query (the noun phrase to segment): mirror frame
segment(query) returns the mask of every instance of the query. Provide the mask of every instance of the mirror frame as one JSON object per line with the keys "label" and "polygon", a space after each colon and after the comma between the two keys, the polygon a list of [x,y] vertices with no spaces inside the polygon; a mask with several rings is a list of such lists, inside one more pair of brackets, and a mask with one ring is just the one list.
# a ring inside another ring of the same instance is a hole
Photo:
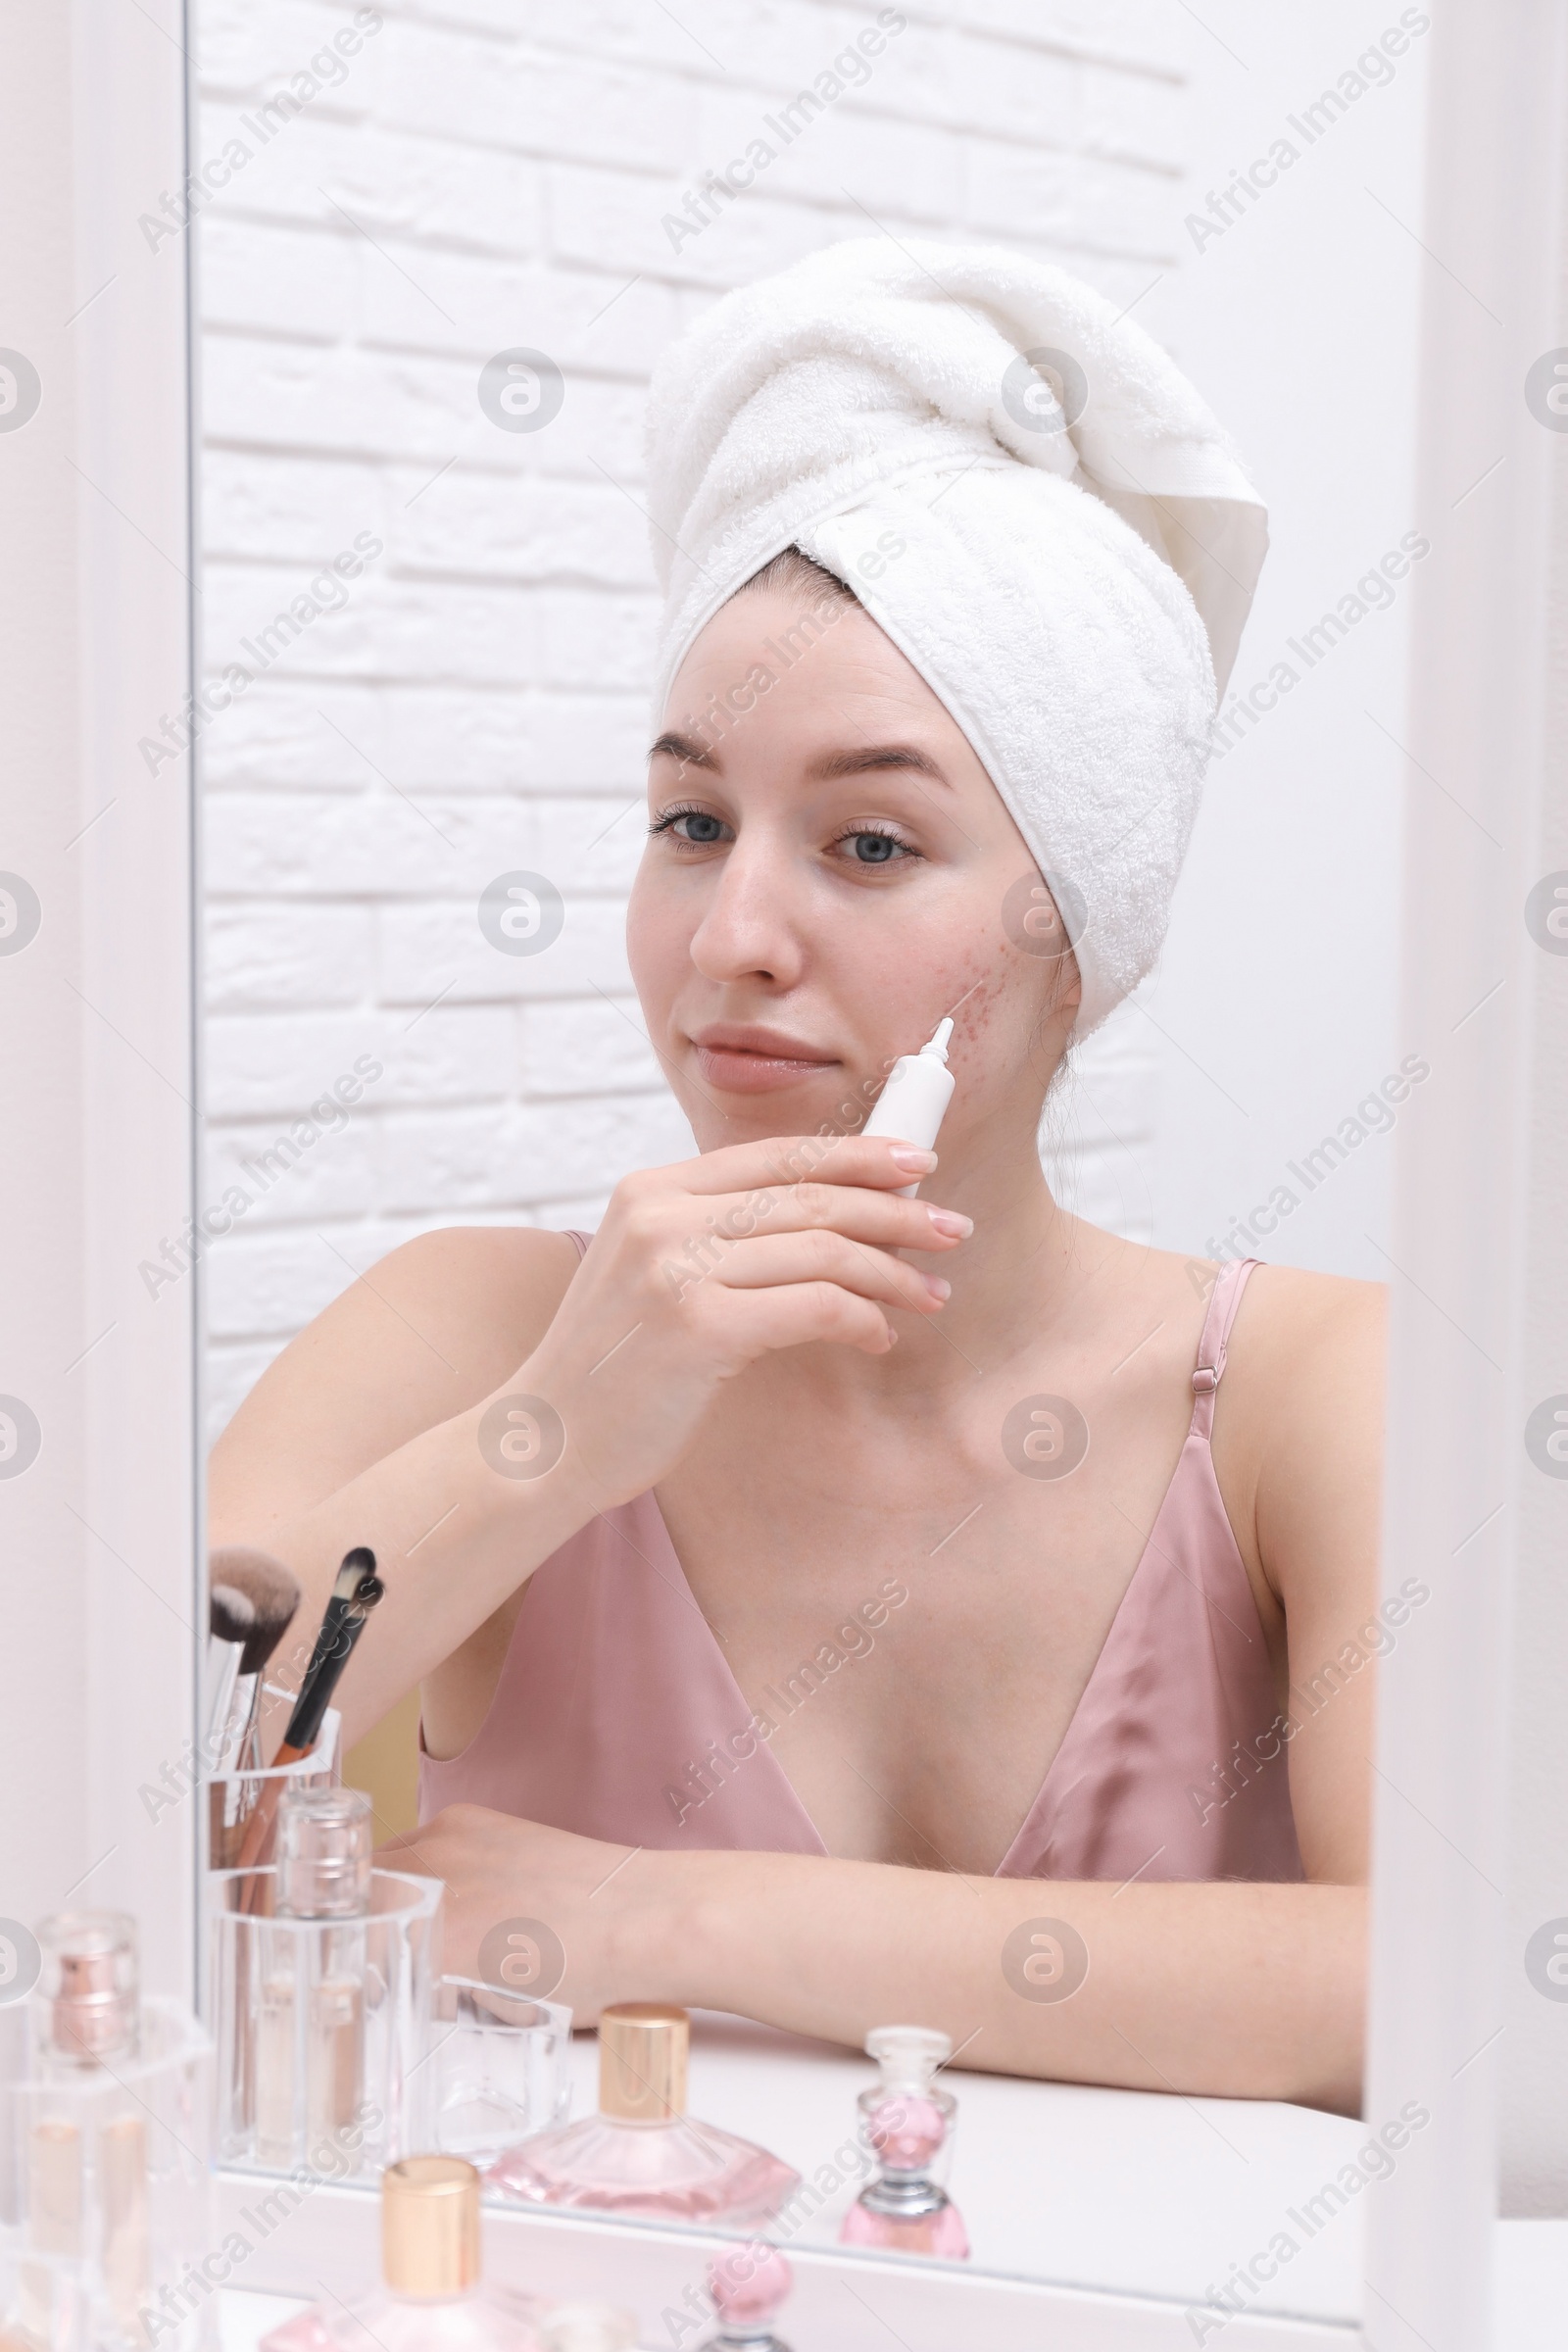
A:
{"label": "mirror frame", "polygon": [[[1513,1600],[1521,1576],[1525,1312],[1532,1275],[1525,1180],[1555,1164],[1559,1195],[1568,1164],[1534,1048],[1534,958],[1521,911],[1560,831],[1566,784],[1550,739],[1561,709],[1548,649],[1566,619],[1560,571],[1565,446],[1530,415],[1522,380],[1540,352],[1561,342],[1568,240],[1568,24],[1514,0],[1490,10],[1455,9],[1437,28],[1427,105],[1416,510],[1443,528],[1437,560],[1415,592],[1407,697],[1400,1011],[1404,1033],[1431,1039],[1450,1067],[1396,1142],[1383,1585],[1428,1574],[1446,1603],[1416,1643],[1395,1651],[1380,1682],[1366,2112],[1383,2116],[1413,2095],[1430,2103],[1434,2120],[1368,2214],[1364,2336],[1382,2352],[1456,2352],[1491,2340],[1497,2313],[1500,2112],[1497,2054],[1506,1978],[1507,1788]],[[1433,782],[1486,812],[1497,854],[1478,853],[1473,826],[1433,816]],[[1498,454],[1477,481],[1477,447]],[[1419,1809],[1401,1784],[1420,1776]]]}
{"label": "mirror frame", "polygon": [[[3,1491],[10,1555],[52,1564],[44,1616],[58,1631],[0,1718],[8,1788],[49,1784],[39,1820],[22,1826],[15,1908],[74,1855],[95,1901],[130,1902],[147,1924],[148,1979],[188,1995],[197,1985],[197,1806],[150,1822],[125,1759],[146,1765],[150,1715],[171,1758],[195,1730],[198,1606],[200,1271],[151,1300],[136,1269],[198,1209],[197,840],[189,760],[149,781],[128,748],[188,692],[198,639],[190,240],[147,251],[138,213],[189,169],[188,9],[164,0],[164,17],[73,1],[15,17],[3,120],[13,175],[17,338],[34,355],[47,394],[29,432],[0,448],[0,513],[10,553],[0,649],[21,770],[41,780],[10,831],[53,919],[17,977],[28,1129],[0,1181],[10,1231],[27,1238],[16,1284],[15,1387],[38,1397],[46,1447],[34,1474]],[[1510,1500],[1519,1475],[1520,1197],[1531,1104],[1530,994],[1519,914],[1555,782],[1547,770],[1550,469],[1567,454],[1529,417],[1517,386],[1527,362],[1553,339],[1568,172],[1568,34],[1516,0],[1443,23],[1431,65],[1418,507],[1445,521],[1445,555],[1417,583],[1407,735],[1415,767],[1489,792],[1504,850],[1490,865],[1412,799],[1405,825],[1401,1014],[1409,1036],[1450,1038],[1455,961],[1500,970],[1496,1011],[1455,1046],[1449,1085],[1424,1091],[1397,1129],[1384,1585],[1438,1568],[1444,1603],[1382,1666],[1367,2116],[1423,2098],[1434,2121],[1367,2204],[1365,2342],[1384,2352],[1473,2352],[1490,2334],[1497,2137],[1494,2043],[1501,1984],[1500,1907],[1477,1900],[1476,1880],[1501,1881],[1510,1534],[1495,1540],[1495,1581],[1453,1569],[1452,1530]],[[922,2273],[898,2299],[911,2348],[946,2344],[963,2318],[999,2346],[1036,2342],[1046,2314],[1072,2320],[1077,2343],[1130,2348],[1190,2342],[1181,2306]],[[314,2265],[370,2224],[363,2196],[323,2188],[289,2251]],[[800,2264],[822,2345],[842,2341],[846,2258],[812,2251]],[[1347,2344],[1355,2329],[1238,2315],[1230,2346]],[[1460,484],[1479,435],[1502,450],[1485,496]],[[1516,329],[1477,332],[1474,287]],[[82,831],[116,799],[122,815],[82,857]],[[596,2226],[649,2263],[654,2239]],[[583,2225],[561,2219],[543,2236],[572,2242]]]}
{"label": "mirror frame", "polygon": [[8,553],[0,584],[0,668],[9,727],[6,860],[30,878],[43,907],[39,935],[6,967],[12,1101],[0,1196],[14,1244],[7,1273],[7,1385],[32,1404],[43,1438],[30,1472],[0,1488],[5,1557],[30,1581],[7,1596],[0,1760],[6,1771],[6,1908],[33,1917],[70,1900],[133,1907],[143,1918],[144,1973],[158,1988],[187,1991],[194,1974],[196,1806],[152,1812],[137,1791],[178,1762],[195,1724],[201,1476],[196,1431],[198,1303],[190,1278],[153,1298],[138,1269],[193,1208],[198,1129],[193,787],[185,760],[150,775],[135,747],[189,692],[194,635],[190,289],[184,240],[151,251],[138,217],[186,172],[185,24],[176,7],[168,32],[144,15],[69,0],[58,8],[11,12],[0,93],[14,271],[6,333],[29,356],[42,383],[38,413],[0,443],[0,520]]}

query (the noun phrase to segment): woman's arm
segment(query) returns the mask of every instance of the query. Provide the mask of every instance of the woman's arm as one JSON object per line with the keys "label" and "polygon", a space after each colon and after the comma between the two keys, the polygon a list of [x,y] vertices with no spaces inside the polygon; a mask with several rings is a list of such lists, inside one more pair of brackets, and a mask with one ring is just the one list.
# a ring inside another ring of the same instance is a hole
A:
{"label": "woman's arm", "polygon": [[[520,1231],[443,1233],[407,1246],[359,1280],[270,1368],[218,1445],[211,1467],[212,1543],[253,1543],[284,1560],[300,1576],[303,1605],[273,1679],[305,1662],[342,1555],[357,1544],[375,1550],[387,1592],[341,1687],[345,1741],[351,1743],[478,1632],[553,1551],[596,1514],[653,1486],[688,1446],[719,1385],[766,1350],[827,1340],[880,1354],[894,1344],[886,1306],[939,1314],[946,1289],[892,1253],[899,1249],[941,1253],[958,1247],[969,1224],[896,1189],[934,1167],[934,1155],[886,1139],[811,1137],[736,1147],[623,1180],[582,1265],[565,1236]],[[517,1475],[499,1461],[490,1409],[519,1393],[546,1400],[560,1451],[545,1476]]]}
{"label": "woman's arm", "polygon": [[590,1511],[568,1481],[511,1482],[494,1476],[479,1449],[478,1427],[486,1404],[546,1330],[577,1260],[570,1242],[559,1234],[453,1231],[409,1244],[370,1270],[295,1340],[257,1384],[214,1448],[209,1479],[211,1543],[256,1544],[285,1561],[300,1579],[300,1612],[269,1673],[290,1689],[304,1670],[340,1559],[356,1544],[373,1548],[388,1591],[339,1690],[349,1745],[479,1626]]}
{"label": "woman's arm", "polygon": [[[628,1851],[473,1807],[454,1807],[402,1843],[402,1863],[446,1880],[452,1966],[473,1971],[484,1936],[511,1918],[545,1922],[566,1952],[562,1994],[588,2019],[608,2000],[650,1997],[731,2010],[779,2026],[858,2045],[870,2026],[902,2019],[943,2027],[973,2066],[1033,2076],[1215,2095],[1285,2098],[1353,2113],[1360,2102],[1373,1656],[1391,1638],[1375,1607],[1383,1385],[1382,1292],[1375,1286],[1264,1268],[1239,1314],[1216,1418],[1215,1462],[1235,1530],[1289,1643],[1288,1733],[1276,1736],[1261,1768],[1288,1771],[1307,1884],[1108,1885],[986,1879],[799,1855]],[[1053,1922],[1080,1937],[1088,1972],[1072,1991],[1072,1945]]]}
{"label": "woman's arm", "polygon": [[1041,2078],[1208,2095],[1288,2099],[1352,2114],[1359,2108],[1366,1898],[1361,1887],[1238,1884],[1127,1886],[976,1878],[869,1863],[775,1853],[630,1851],[475,1807],[457,1806],[381,1853],[386,1866],[429,1872],[447,1881],[447,1966],[473,1975],[484,1938],[511,1921],[549,1928],[566,1955],[559,1993],[589,2023],[609,2001],[648,1998],[719,2009],[858,2047],[873,2025],[913,2021],[947,2031],[965,2066]]}

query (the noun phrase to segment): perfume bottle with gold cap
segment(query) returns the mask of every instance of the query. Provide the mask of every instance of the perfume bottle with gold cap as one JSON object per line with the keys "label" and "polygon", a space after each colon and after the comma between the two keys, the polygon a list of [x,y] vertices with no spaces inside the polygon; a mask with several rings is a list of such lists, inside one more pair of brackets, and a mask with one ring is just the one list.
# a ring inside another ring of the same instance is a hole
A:
{"label": "perfume bottle with gold cap", "polygon": [[503,2154],[489,2169],[486,2180],[510,2196],[525,2203],[588,2208],[673,2219],[759,2222],[773,2216],[800,2185],[800,2175],[769,2152],[715,2127],[696,2122],[685,2114],[690,2022],[683,2007],[634,2002],[608,2006],[601,2015],[599,2114],[533,2134]]}
{"label": "perfume bottle with gold cap", "polygon": [[547,2352],[537,2323],[541,2307],[537,2299],[481,2281],[479,2174],[466,2159],[441,2155],[411,2156],[387,2166],[381,2177],[382,2287],[352,2302],[318,2303],[263,2337],[260,2352]]}

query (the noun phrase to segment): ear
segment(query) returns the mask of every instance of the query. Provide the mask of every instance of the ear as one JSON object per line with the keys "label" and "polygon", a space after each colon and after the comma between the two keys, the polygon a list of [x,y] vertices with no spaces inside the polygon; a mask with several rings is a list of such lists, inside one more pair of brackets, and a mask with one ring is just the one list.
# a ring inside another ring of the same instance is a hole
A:
{"label": "ear", "polygon": [[1082,1002],[1082,978],[1075,954],[1069,949],[1059,960],[1056,992],[1054,1001],[1054,1009],[1068,1013],[1075,1020]]}

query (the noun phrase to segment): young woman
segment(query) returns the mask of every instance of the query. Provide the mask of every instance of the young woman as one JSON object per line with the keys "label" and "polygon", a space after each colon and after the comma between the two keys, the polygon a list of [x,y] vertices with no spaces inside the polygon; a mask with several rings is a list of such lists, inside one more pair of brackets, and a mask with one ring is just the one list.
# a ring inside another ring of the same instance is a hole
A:
{"label": "young woman", "polygon": [[[315,1607],[352,1544],[374,1547],[387,1592],[342,1690],[349,1741],[420,1685],[425,1820],[399,1859],[446,1881],[451,1967],[517,1921],[564,1953],[561,1993],[585,2021],[617,1998],[673,1998],[852,2042],[891,2016],[944,2027],[969,2065],[1063,2079],[1354,2107],[1358,2103],[1371,1677],[1346,1663],[1387,1643],[1374,1617],[1382,1295],[1371,1286],[1279,1268],[1201,1265],[1099,1232],[1052,1199],[1036,1150],[1042,1106],[1078,1019],[1084,980],[1024,834],[950,705],[849,590],[792,549],[716,606],[678,661],[649,765],[650,838],[629,907],[629,956],[650,1037],[699,1145],[693,1159],[622,1177],[595,1235],[455,1229],[405,1246],[349,1290],[271,1366],[213,1456],[214,1541],[258,1543],[291,1562]],[[857,1133],[889,1068],[951,1014],[956,1089],[934,1154]],[[763,670],[767,698],[717,737],[686,721]]]}

